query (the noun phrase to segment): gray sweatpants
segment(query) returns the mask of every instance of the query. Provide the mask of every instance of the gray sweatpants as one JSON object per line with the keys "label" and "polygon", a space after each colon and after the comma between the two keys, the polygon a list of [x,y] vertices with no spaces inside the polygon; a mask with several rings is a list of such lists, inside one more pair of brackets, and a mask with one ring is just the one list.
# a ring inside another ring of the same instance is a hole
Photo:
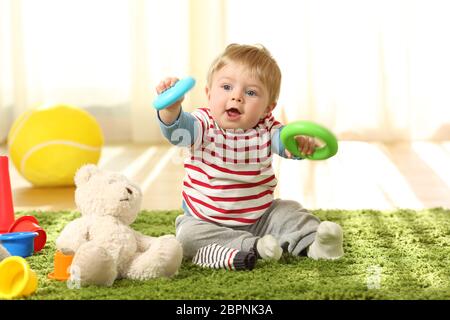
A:
{"label": "gray sweatpants", "polygon": [[270,234],[278,240],[283,250],[288,252],[293,255],[298,255],[314,241],[317,228],[320,222],[318,218],[310,213],[297,202],[289,200],[284,200],[276,199],[259,220],[254,224],[246,226],[230,227],[224,226],[201,220],[186,214],[178,216],[175,223],[176,229],[176,238],[182,243],[184,255],[187,259],[193,257],[199,248],[215,243],[222,246],[237,249],[243,251],[248,251],[253,248],[257,239],[265,235]]}

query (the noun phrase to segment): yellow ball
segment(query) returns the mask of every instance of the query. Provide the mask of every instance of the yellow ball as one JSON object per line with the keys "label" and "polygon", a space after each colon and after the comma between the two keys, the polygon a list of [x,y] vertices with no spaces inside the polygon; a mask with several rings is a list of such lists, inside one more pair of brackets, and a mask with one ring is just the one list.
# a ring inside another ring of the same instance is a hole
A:
{"label": "yellow ball", "polygon": [[100,127],[95,118],[85,111],[77,107],[66,105],[53,105],[43,107],[25,112],[15,120],[8,134],[8,144],[10,157],[16,168],[29,182],[36,186],[72,186],[74,182],[74,176],[78,168],[85,164],[97,164],[100,157],[103,143],[103,135]]}

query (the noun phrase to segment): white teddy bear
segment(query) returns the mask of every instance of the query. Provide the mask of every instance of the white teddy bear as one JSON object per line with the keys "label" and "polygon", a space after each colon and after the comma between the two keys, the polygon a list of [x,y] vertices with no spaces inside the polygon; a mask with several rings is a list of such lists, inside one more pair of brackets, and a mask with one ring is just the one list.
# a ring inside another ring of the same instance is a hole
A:
{"label": "white teddy bear", "polygon": [[132,229],[129,225],[135,221],[140,210],[142,194],[138,186],[134,185],[122,174],[100,170],[97,166],[89,164],[80,168],[75,175],[75,202],[82,215],[65,226],[56,241],[56,247],[64,253],[75,253],[71,268],[72,276],[76,276],[81,285],[87,285],[91,284],[111,286],[116,278],[126,278],[140,280],[161,277],[169,277],[177,273],[182,261],[182,247],[172,234],[159,237],[146,236]]}

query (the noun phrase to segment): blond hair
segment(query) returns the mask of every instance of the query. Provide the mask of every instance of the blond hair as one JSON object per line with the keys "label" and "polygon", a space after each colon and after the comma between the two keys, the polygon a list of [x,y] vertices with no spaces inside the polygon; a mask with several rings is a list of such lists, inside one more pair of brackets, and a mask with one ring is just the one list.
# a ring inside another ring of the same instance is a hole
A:
{"label": "blond hair", "polygon": [[211,65],[208,72],[207,79],[208,87],[211,88],[212,80],[214,73],[222,68],[231,62],[240,63],[247,67],[252,76],[253,76],[260,80],[267,89],[269,97],[269,103],[276,103],[279,96],[281,81],[281,72],[277,63],[268,50],[262,45],[242,45],[233,43],[227,46],[224,52],[215,59]]}

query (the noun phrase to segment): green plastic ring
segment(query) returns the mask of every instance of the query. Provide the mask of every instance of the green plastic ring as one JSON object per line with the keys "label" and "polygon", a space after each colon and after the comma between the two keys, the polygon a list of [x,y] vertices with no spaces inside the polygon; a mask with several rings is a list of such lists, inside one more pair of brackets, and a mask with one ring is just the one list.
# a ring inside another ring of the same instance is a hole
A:
{"label": "green plastic ring", "polygon": [[[335,155],[338,150],[338,144],[335,135],[327,129],[315,123],[308,121],[297,121],[283,127],[280,136],[285,148],[291,152],[294,156],[314,160],[325,160]],[[302,155],[299,150],[295,137],[300,135],[308,136],[321,139],[325,144],[324,146],[315,150],[313,154],[309,155]]]}

